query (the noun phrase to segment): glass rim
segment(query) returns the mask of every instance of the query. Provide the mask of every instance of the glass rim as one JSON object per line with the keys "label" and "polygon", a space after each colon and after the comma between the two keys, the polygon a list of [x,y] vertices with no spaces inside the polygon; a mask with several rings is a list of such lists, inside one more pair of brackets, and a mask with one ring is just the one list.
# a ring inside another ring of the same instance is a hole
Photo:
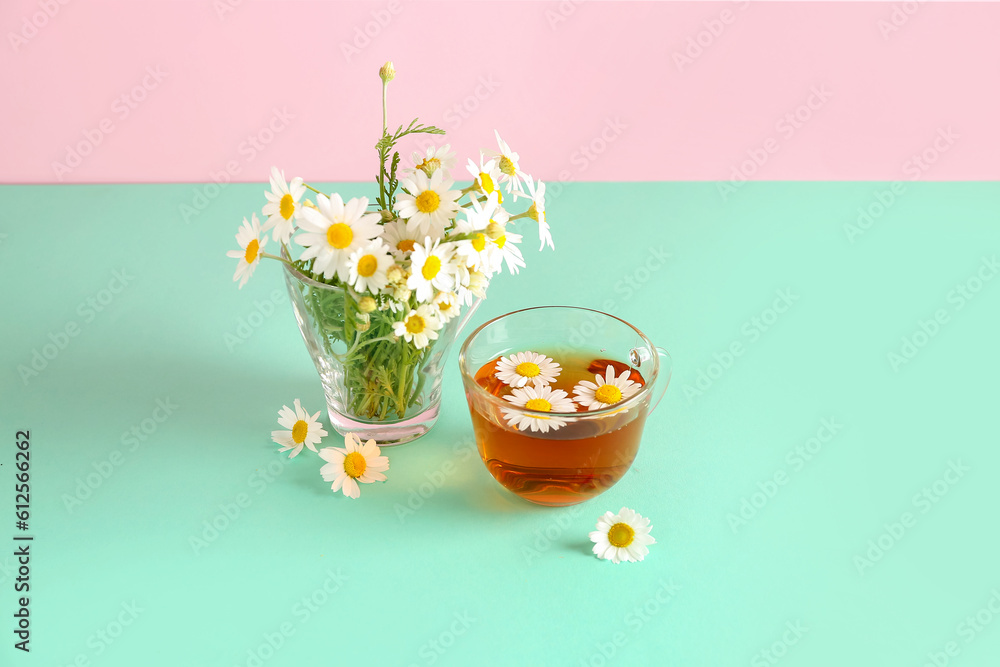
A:
{"label": "glass rim", "polygon": [[348,291],[345,286],[337,286],[319,282],[314,279],[307,276],[290,264],[291,259],[288,253],[287,246],[283,244],[280,251],[280,257],[286,261],[281,264],[286,271],[299,281],[314,287],[332,290]]}
{"label": "glass rim", "polygon": [[[656,346],[652,342],[643,332],[629,322],[603,311],[579,306],[559,305],[546,305],[529,307],[506,313],[493,318],[478,327],[464,341],[459,352],[459,368],[464,384],[474,386],[474,391],[495,406],[520,412],[531,415],[550,415],[558,417],[578,418],[596,416],[604,416],[630,409],[650,393],[659,375],[660,361]],[[490,393],[475,380],[475,376],[467,371],[465,363],[468,349],[475,338],[487,327],[505,318],[534,310],[546,310],[548,309],[560,309],[592,312],[618,321],[633,330],[652,351],[653,371],[651,380],[644,377],[646,381],[637,393],[626,400],[601,409],[572,412],[542,412],[528,409],[514,404]]]}

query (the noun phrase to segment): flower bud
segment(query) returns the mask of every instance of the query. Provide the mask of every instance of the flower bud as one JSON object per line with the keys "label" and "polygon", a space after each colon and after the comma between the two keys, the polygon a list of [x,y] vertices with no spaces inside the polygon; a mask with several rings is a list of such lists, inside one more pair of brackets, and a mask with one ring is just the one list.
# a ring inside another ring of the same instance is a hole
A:
{"label": "flower bud", "polygon": [[355,328],[358,332],[362,332],[367,331],[370,327],[370,320],[368,315],[364,314],[362,316],[364,319],[359,318],[355,324]]}
{"label": "flower bud", "polygon": [[407,278],[406,273],[404,269],[397,264],[392,264],[387,270],[386,276],[389,283],[401,283]]}
{"label": "flower bud", "polygon": [[388,61],[380,68],[379,73],[381,79],[385,84],[392,80],[395,76],[395,70],[392,61]]}
{"label": "flower bud", "polygon": [[372,313],[377,307],[375,299],[370,296],[363,296],[358,302],[358,310],[363,314]]}
{"label": "flower bud", "polygon": [[395,219],[395,215],[392,211],[388,210],[381,210],[380,213],[383,222],[389,222]]}
{"label": "flower bud", "polygon": [[503,225],[491,220],[485,230],[486,234],[492,241],[504,235],[505,231]]}
{"label": "flower bud", "polygon": [[408,301],[411,295],[411,290],[403,286],[398,286],[393,289],[393,296],[399,301],[404,303]]}

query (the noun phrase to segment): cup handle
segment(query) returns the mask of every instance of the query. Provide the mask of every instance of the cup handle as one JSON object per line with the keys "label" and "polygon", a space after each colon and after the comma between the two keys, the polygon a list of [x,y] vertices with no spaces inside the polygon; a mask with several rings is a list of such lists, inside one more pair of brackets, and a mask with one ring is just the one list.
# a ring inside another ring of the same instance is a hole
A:
{"label": "cup handle", "polygon": [[660,358],[660,367],[656,383],[662,382],[662,387],[659,392],[650,408],[649,412],[652,413],[662,400],[670,381],[672,374],[672,358],[666,350],[657,346],[655,349]]}

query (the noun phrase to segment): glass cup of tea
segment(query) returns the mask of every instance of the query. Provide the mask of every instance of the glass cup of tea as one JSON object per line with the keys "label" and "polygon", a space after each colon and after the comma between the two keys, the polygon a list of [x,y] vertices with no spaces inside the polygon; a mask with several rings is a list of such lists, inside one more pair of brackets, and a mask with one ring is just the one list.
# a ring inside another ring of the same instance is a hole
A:
{"label": "glass cup of tea", "polygon": [[660,402],[669,382],[672,364],[669,354],[630,323],[597,310],[565,306],[545,306],[525,309],[500,316],[479,327],[462,345],[459,362],[479,452],[490,473],[502,486],[530,502],[547,506],[567,506],[590,500],[620,481],[636,457],[647,415]]}

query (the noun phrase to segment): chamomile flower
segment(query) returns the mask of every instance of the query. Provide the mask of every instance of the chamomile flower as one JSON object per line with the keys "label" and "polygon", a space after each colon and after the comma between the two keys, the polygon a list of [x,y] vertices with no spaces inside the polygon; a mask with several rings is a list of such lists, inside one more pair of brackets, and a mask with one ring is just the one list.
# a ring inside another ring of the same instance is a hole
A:
{"label": "chamomile flower", "polygon": [[358,483],[371,483],[375,481],[385,481],[386,477],[383,473],[389,469],[388,457],[381,456],[380,449],[372,439],[363,444],[355,433],[346,433],[345,438],[345,448],[326,447],[317,453],[328,463],[321,467],[320,472],[325,482],[332,482],[331,489],[335,491],[342,490],[344,495],[355,499],[360,496],[360,488]]}
{"label": "chamomile flower", "polygon": [[616,515],[609,511],[599,518],[596,525],[597,529],[589,534],[590,540],[594,542],[593,553],[602,559],[609,559],[616,564],[623,561],[634,562],[642,561],[649,552],[648,546],[655,543],[655,539],[650,535],[651,527],[649,519],[643,517],[629,508],[623,507]]}
{"label": "chamomile flower", "polygon": [[446,179],[443,170],[437,170],[429,179],[423,171],[415,172],[412,177],[400,179],[400,184],[405,191],[397,195],[397,212],[400,218],[407,219],[407,226],[409,231],[418,233],[420,238],[430,235],[440,237],[459,207],[457,201],[461,194],[460,191],[450,189],[453,183],[452,179]]}
{"label": "chamomile flower", "polygon": [[498,143],[499,149],[496,155],[497,165],[500,172],[500,182],[506,184],[508,192],[523,192],[522,180],[525,174],[521,171],[518,163],[519,159],[519,154],[512,151],[507,143],[500,137],[499,132],[495,130],[495,135]]}
{"label": "chamomile flower", "polygon": [[[469,305],[476,299],[485,299],[490,277],[481,270],[471,269],[458,262],[456,266],[456,286],[454,290],[457,296],[459,304],[463,306]],[[487,266],[482,268],[487,271]]]}
{"label": "chamomile flower", "polygon": [[298,177],[293,178],[291,183],[287,183],[283,172],[276,167],[272,167],[270,179],[271,191],[264,194],[268,202],[262,209],[262,214],[268,216],[262,231],[273,230],[273,240],[287,243],[293,231],[293,219],[298,217],[301,209],[299,202],[306,190],[302,178]]}
{"label": "chamomile flower", "polygon": [[531,176],[527,175],[524,178],[526,195],[532,199],[532,203],[527,212],[529,217],[537,222],[539,226],[539,236],[541,243],[539,250],[542,250],[547,245],[554,250],[554,246],[549,224],[547,222],[545,208],[545,185],[540,179],[536,185]]}
{"label": "chamomile flower", "polygon": [[488,159],[480,153],[480,159],[478,164],[470,158],[467,165],[467,171],[472,175],[475,184],[481,192],[488,196],[494,192],[498,195],[498,200],[502,203],[502,194],[499,188],[501,174],[496,159]]}
{"label": "chamomile flower", "polygon": [[555,380],[561,372],[561,366],[551,358],[541,354],[529,351],[524,351],[505,357],[501,357],[494,368],[497,379],[510,386],[516,388],[523,387],[529,383],[536,387],[541,387],[549,384]]}
{"label": "chamomile flower", "polygon": [[442,323],[446,323],[459,314],[460,310],[457,293],[451,292],[439,292],[437,296],[433,299],[432,304],[435,307],[437,316]]}
{"label": "chamomile flower", "polygon": [[237,242],[240,246],[241,250],[228,251],[226,256],[239,259],[233,280],[240,280],[239,288],[242,289],[253,273],[259,263],[263,249],[267,242],[267,238],[260,239],[261,229],[259,221],[255,213],[251,217],[251,223],[245,218],[235,237]]}
{"label": "chamomile flower", "polygon": [[[575,406],[564,390],[553,390],[550,386],[535,387],[529,386],[522,388],[516,388],[512,390],[512,394],[502,397],[516,406],[539,413],[555,412],[562,413],[575,411]],[[522,431],[529,428],[533,432],[540,431],[544,434],[550,430],[557,430],[566,424],[570,419],[541,414],[531,414],[524,411],[501,409],[510,426],[515,427]]]}
{"label": "chamomile flower", "polygon": [[624,369],[621,375],[616,377],[615,368],[610,364],[606,367],[605,376],[595,375],[595,382],[582,381],[573,388],[574,400],[584,408],[589,410],[600,409],[613,405],[636,394],[642,386],[630,380],[630,369]]}
{"label": "chamomile flower", "polygon": [[521,242],[523,236],[503,229],[501,234],[491,241],[496,250],[492,253],[493,269],[494,273],[500,270],[505,262],[510,274],[517,274],[520,268],[526,267],[521,251],[516,244]]}
{"label": "chamomile flower", "polygon": [[306,260],[315,258],[313,270],[328,279],[335,275],[342,281],[347,281],[349,276],[348,261],[352,253],[378,236],[380,232],[378,213],[366,213],[368,202],[367,197],[353,198],[345,204],[339,194],[335,193],[330,197],[317,194],[317,208],[302,207],[300,225],[305,232],[296,236],[295,241],[305,248],[299,259]]}
{"label": "chamomile flower", "polygon": [[382,237],[389,249],[397,259],[402,259],[408,257],[415,247],[420,241],[416,232],[409,231],[405,220],[398,219],[384,224],[382,228]]}
{"label": "chamomile flower", "polygon": [[350,255],[347,264],[349,273],[348,282],[359,292],[367,291],[376,294],[386,286],[388,282],[386,273],[389,267],[395,263],[388,249],[380,238],[376,238]]}
{"label": "chamomile flower", "polygon": [[414,164],[414,168],[404,170],[408,173],[414,173],[418,170],[430,177],[437,171],[442,169],[449,171],[455,167],[456,163],[456,154],[450,151],[450,144],[446,144],[439,147],[428,147],[424,156],[418,151],[414,151],[412,155],[412,160]]}
{"label": "chamomile flower", "polygon": [[442,244],[438,241],[432,241],[428,236],[422,244],[417,245],[411,255],[411,274],[407,281],[407,287],[415,292],[418,302],[430,302],[434,295],[434,290],[443,291],[451,291],[455,284],[455,264],[452,244]]}
{"label": "chamomile flower", "polygon": [[461,265],[478,270],[483,270],[492,273],[493,267],[493,255],[496,246],[486,237],[486,230],[494,213],[497,209],[499,192],[494,191],[484,204],[473,198],[472,207],[463,209],[464,217],[456,220],[456,227],[455,231],[459,234],[468,234],[472,237],[456,242],[455,251]]}
{"label": "chamomile flower", "polygon": [[316,453],[316,446],[328,433],[321,426],[318,420],[320,410],[311,416],[301,405],[299,399],[294,400],[294,409],[284,406],[279,411],[278,424],[290,430],[280,430],[272,431],[271,435],[274,442],[282,446],[279,452],[291,451],[288,458],[293,458],[300,453],[304,446]]}
{"label": "chamomile flower", "polygon": [[413,342],[416,349],[422,349],[428,345],[430,340],[438,339],[438,332],[442,325],[434,308],[428,304],[423,304],[414,310],[410,310],[402,321],[393,323],[393,331],[395,335],[403,337],[407,342]]}

